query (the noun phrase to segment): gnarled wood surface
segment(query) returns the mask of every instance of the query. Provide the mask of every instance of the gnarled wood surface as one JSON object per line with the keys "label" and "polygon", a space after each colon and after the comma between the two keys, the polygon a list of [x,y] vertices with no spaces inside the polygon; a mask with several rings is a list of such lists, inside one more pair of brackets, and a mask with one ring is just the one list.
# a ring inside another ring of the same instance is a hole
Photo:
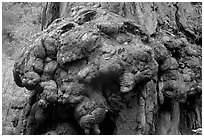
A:
{"label": "gnarled wood surface", "polygon": [[201,21],[202,16],[201,3],[47,3],[43,11],[42,24],[43,33],[33,43],[19,58],[15,63],[13,72],[15,81],[18,86],[23,87],[31,91],[31,95],[30,99],[24,108],[18,127],[19,134],[127,134],[192,134],[192,129],[202,128],[202,87],[201,70],[202,28]]}

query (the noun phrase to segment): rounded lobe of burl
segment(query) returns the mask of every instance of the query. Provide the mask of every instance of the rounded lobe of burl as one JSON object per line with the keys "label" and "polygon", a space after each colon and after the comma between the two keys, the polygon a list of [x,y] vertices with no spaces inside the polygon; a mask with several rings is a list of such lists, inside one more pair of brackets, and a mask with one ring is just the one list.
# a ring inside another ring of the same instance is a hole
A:
{"label": "rounded lobe of burl", "polygon": [[46,38],[45,38],[44,42],[44,46],[46,50],[46,55],[49,57],[53,59],[56,58],[57,50],[56,44],[54,43],[57,41],[53,38],[48,37]]}
{"label": "rounded lobe of burl", "polygon": [[36,72],[32,71],[31,72],[27,72],[23,75],[22,80],[22,84],[25,86],[23,87],[27,87],[26,88],[31,90],[37,88],[35,87],[40,81],[40,77]]}
{"label": "rounded lobe of burl", "polygon": [[43,89],[43,91],[39,96],[41,103],[39,102],[42,106],[47,106],[44,104],[55,103],[57,102],[58,95],[57,90],[57,85],[55,81],[53,80],[48,80],[50,81],[42,82],[40,84]]}
{"label": "rounded lobe of burl", "polygon": [[33,64],[33,68],[35,72],[40,73],[42,73],[44,69],[44,63],[42,59],[38,58],[36,58]]}
{"label": "rounded lobe of burl", "polygon": [[39,37],[39,38],[35,40],[33,44],[34,46],[33,52],[35,57],[38,58],[44,59],[46,57],[45,48],[43,46],[42,40],[43,42],[42,37]]}
{"label": "rounded lobe of burl", "polygon": [[62,102],[62,104],[68,104],[72,106],[73,104],[74,106],[82,102],[86,93],[85,92],[84,85],[82,84],[76,83],[78,82],[73,82],[69,83],[67,82],[63,82],[63,83],[60,89],[60,94],[61,94],[59,98],[60,102]]}
{"label": "rounded lobe of burl", "polygon": [[58,66],[58,65],[57,61],[50,61],[49,63],[45,64],[44,71],[45,74],[52,75],[54,74]]}

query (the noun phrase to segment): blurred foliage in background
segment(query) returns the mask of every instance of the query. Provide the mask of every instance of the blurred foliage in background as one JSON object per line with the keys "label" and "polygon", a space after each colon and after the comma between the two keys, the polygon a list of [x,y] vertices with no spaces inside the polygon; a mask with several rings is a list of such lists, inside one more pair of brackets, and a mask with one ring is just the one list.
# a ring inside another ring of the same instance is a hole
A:
{"label": "blurred foliage in background", "polygon": [[29,94],[29,92],[22,88],[17,87],[13,79],[12,68],[13,70],[14,61],[20,54],[23,50],[24,47],[28,47],[31,43],[38,32],[40,32],[41,24],[41,16],[42,8],[45,3],[13,2],[3,2],[2,5],[2,134],[13,134],[13,130],[12,121],[14,118],[18,116],[21,110],[17,110],[11,109],[12,105],[17,103],[21,104],[25,101]]}
{"label": "blurred foliage in background", "polygon": [[33,36],[40,31],[41,21],[41,16],[42,8],[44,3],[39,3],[19,2],[3,2],[2,5],[2,51],[7,55],[13,58],[16,58],[23,47],[28,46],[32,41]]}

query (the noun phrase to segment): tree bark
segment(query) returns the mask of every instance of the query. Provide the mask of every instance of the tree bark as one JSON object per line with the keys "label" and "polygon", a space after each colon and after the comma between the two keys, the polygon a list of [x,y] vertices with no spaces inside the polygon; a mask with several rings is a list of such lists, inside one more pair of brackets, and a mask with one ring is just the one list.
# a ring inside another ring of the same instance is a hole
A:
{"label": "tree bark", "polygon": [[[63,3],[48,2],[44,7],[42,13],[42,30],[46,30],[51,23],[56,19],[61,18],[73,18],[72,14],[76,6],[101,8],[133,21],[140,30],[139,35],[140,39],[146,44],[150,46],[154,52],[152,56],[156,61],[158,65],[158,71],[156,75],[147,82],[135,83],[136,87],[132,89],[135,93],[120,95],[115,93],[103,98],[104,95],[99,94],[98,96],[102,101],[106,100],[108,105],[112,110],[105,119],[100,125],[102,134],[172,134],[176,135],[181,134],[192,134],[192,129],[202,128],[202,108],[201,67],[202,31],[200,31],[202,27],[202,3],[145,3],[107,2],[75,3],[71,2]],[[128,74],[125,71],[122,78],[121,76],[121,81],[127,80],[132,81]],[[109,92],[108,90],[112,89],[116,90],[117,84],[111,83],[113,87],[107,87],[111,89],[104,89],[104,91]],[[148,79],[146,75],[134,74],[143,79]],[[109,128],[113,131],[109,131],[103,126],[109,124],[113,126]],[[74,26],[66,26],[62,28],[66,31],[72,28]],[[77,132],[84,134],[77,125],[73,128],[79,131]],[[132,29],[128,28],[131,33]],[[80,65],[84,65],[82,61]],[[129,23],[127,26],[131,26]],[[101,83],[105,83],[103,80]]]}

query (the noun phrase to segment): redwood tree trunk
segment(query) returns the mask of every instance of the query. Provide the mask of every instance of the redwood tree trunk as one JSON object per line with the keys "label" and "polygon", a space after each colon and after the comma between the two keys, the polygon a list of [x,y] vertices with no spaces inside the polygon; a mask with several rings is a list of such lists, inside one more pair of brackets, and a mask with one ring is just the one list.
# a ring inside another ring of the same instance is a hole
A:
{"label": "redwood tree trunk", "polygon": [[[102,7],[102,8],[117,14],[123,17],[128,18],[140,26],[141,32],[148,38],[142,41],[154,49],[155,53],[154,57],[158,64],[158,71],[156,76],[146,83],[138,84],[134,90],[137,94],[127,94],[121,97],[118,95],[110,96],[107,102],[109,106],[115,109],[119,108],[116,114],[106,114],[111,116],[105,118],[104,123],[101,122],[102,132],[116,134],[124,134],[128,135],[133,134],[192,134],[192,129],[202,128],[202,108],[201,67],[202,31],[202,10],[202,3],[196,3],[127,3],[123,2],[117,3],[108,2],[94,3],[74,3],[70,2],[64,3],[55,3],[51,2],[46,4],[43,10],[42,17],[42,30],[45,30],[55,19],[71,17],[71,14],[74,7],[81,6]],[[167,50],[168,54],[162,49],[157,49],[157,45],[163,45]],[[109,129],[104,128],[105,125],[110,125],[110,132],[106,131]],[[128,100],[128,102],[123,102],[123,100]],[[75,128],[80,131],[79,127]]]}

